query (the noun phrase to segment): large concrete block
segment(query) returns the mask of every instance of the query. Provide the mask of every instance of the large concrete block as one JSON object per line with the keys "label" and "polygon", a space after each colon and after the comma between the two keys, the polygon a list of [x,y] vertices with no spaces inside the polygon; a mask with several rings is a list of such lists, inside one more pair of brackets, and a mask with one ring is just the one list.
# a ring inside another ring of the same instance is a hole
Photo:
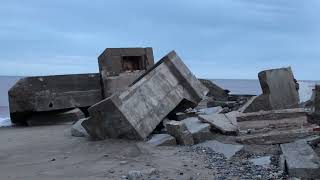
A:
{"label": "large concrete block", "polygon": [[294,108],[298,107],[299,101],[299,96],[297,86],[292,71],[290,67],[286,68],[275,69],[263,71],[259,73],[259,79],[263,94],[254,99],[251,104],[247,106],[247,107],[243,112],[247,113],[248,112],[256,112],[262,110],[274,110]]}
{"label": "large concrete block", "polygon": [[117,90],[121,91],[128,87],[132,83],[145,71],[150,68],[154,65],[154,61],[153,52],[152,48],[107,48],[98,58],[99,65],[99,69],[102,79],[104,97],[106,98],[110,96]]}
{"label": "large concrete block", "polygon": [[8,92],[9,96],[10,115],[13,123],[24,123],[27,117],[34,112],[43,112],[76,108],[88,107],[102,100],[102,97],[100,81],[100,75],[94,73],[92,74],[59,75],[53,76],[47,76],[29,77],[23,78],[16,83]]}
{"label": "large concrete block", "polygon": [[205,96],[208,91],[208,89],[202,85],[190,71],[174,51],[167,55],[143,75],[137,79],[135,83],[126,90],[121,93],[112,95],[112,96],[104,100],[89,108],[90,118],[82,123],[92,137],[98,139],[104,139],[108,137],[117,138],[140,139],[145,139],[168,114],[182,101],[187,100],[194,103],[198,103]]}

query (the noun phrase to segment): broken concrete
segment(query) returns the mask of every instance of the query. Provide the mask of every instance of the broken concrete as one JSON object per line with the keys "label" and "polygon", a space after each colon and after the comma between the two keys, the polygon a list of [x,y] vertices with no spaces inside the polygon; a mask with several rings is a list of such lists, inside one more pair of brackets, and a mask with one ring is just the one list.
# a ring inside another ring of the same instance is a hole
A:
{"label": "broken concrete", "polygon": [[275,110],[282,109],[297,108],[299,103],[299,95],[296,86],[295,80],[292,71],[290,67],[286,68],[275,69],[263,71],[259,73],[259,79],[263,93],[263,94],[254,99],[252,103],[249,105],[247,107],[243,112],[247,113],[248,112],[256,112],[262,110]]}
{"label": "broken concrete", "polygon": [[76,109],[64,111],[57,111],[49,112],[35,113],[25,120],[29,126],[53,125],[56,124],[70,124],[75,122],[79,120],[80,119],[85,118],[85,116],[83,112],[78,108],[76,108]]}
{"label": "broken concrete", "polygon": [[201,147],[208,148],[215,152],[223,154],[227,159],[231,159],[236,153],[242,150],[244,146],[243,145],[225,144],[218,141],[212,140],[214,141],[207,141],[203,143],[197,145],[195,146]]}
{"label": "broken concrete", "polygon": [[81,123],[87,119],[88,118],[85,118],[81,119],[74,124],[71,128],[71,135],[75,137],[89,137],[89,135],[86,131],[81,124],[83,124]]}
{"label": "broken concrete", "polygon": [[265,167],[265,168],[270,166],[271,164],[271,156],[266,156],[262,157],[256,158],[250,160],[250,163],[251,161],[254,165],[261,166]]}
{"label": "broken concrete", "polygon": [[169,146],[178,144],[176,142],[176,141],[175,137],[172,136],[168,134],[155,134],[155,136],[154,134],[148,142],[147,140],[147,143],[152,145],[155,146]]}
{"label": "broken concrete", "polygon": [[231,135],[237,135],[238,131],[238,130],[237,126],[232,123],[232,119],[231,121],[225,114],[213,114],[209,115],[200,115],[199,117],[200,121],[207,123],[208,123],[215,129],[219,130],[222,134]]}
{"label": "broken concrete", "polygon": [[199,109],[197,113],[197,114],[201,115],[205,115],[216,114],[221,113],[223,110],[223,108],[219,106],[218,107],[214,107]]}
{"label": "broken concrete", "polygon": [[297,141],[297,142],[286,144],[282,144],[281,147],[286,162],[286,166],[289,176],[293,177],[306,178],[306,179],[319,178],[320,176],[320,159],[310,146],[308,145],[306,141]]}
{"label": "broken concrete", "polygon": [[154,61],[153,52],[152,48],[107,48],[98,58],[99,65],[99,69],[102,79],[104,98],[111,96],[115,92],[124,90],[130,85],[143,73],[154,65]]}
{"label": "broken concrete", "polygon": [[187,100],[196,104],[205,96],[208,91],[195,77],[176,54],[174,51],[163,58],[154,66],[138,79],[125,91],[119,94],[115,94],[89,108],[90,117],[87,121],[83,121],[83,125],[91,136],[96,139],[104,139],[108,137],[117,138],[140,139],[145,139],[168,114],[184,100]]}
{"label": "broken concrete", "polygon": [[194,143],[193,135],[191,133],[188,129],[185,123],[184,123],[180,121],[170,121],[165,124],[167,130],[169,134],[176,138],[177,142],[181,145],[193,145]]}
{"label": "broken concrete", "polygon": [[223,101],[227,101],[228,99],[228,90],[225,90],[215,84],[210,80],[204,79],[199,79],[202,84],[206,86],[209,90],[208,94],[207,95],[207,96],[212,97],[216,100]]}
{"label": "broken concrete", "polygon": [[188,118],[182,121],[185,125],[186,125],[188,130],[189,130],[193,137],[195,143],[197,144],[205,141],[210,140],[213,138],[213,135],[211,131],[210,130],[210,125],[206,123],[201,122],[198,118]]}
{"label": "broken concrete", "polygon": [[11,121],[14,123],[25,123],[25,121],[28,117],[36,112],[44,112],[77,108],[86,108],[102,100],[100,81],[100,74],[77,74],[73,75],[42,76],[34,77],[27,77],[20,80],[8,91]]}

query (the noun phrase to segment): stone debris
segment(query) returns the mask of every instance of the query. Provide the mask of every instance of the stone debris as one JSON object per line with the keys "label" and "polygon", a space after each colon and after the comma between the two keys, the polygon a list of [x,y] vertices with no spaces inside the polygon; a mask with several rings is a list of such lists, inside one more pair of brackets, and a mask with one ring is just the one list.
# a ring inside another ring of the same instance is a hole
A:
{"label": "stone debris", "polygon": [[197,114],[201,115],[205,115],[216,114],[221,113],[223,110],[224,109],[220,106],[216,106],[218,107],[214,107],[199,109],[197,113]]}
{"label": "stone debris", "polygon": [[297,108],[299,103],[299,96],[297,87],[296,82],[290,67],[287,68],[273,69],[260,72],[259,75],[259,79],[263,93],[263,94],[254,99],[251,104],[247,106],[247,107],[243,112],[247,113],[250,112],[256,112],[262,110],[268,111],[269,110],[273,110],[293,108]]}
{"label": "stone debris", "polygon": [[188,118],[182,121],[187,127],[187,128],[192,135],[195,143],[197,144],[205,141],[210,140],[213,138],[213,135],[211,131],[210,130],[210,126],[208,123],[204,123],[199,120],[198,118]]}
{"label": "stone debris", "polygon": [[168,134],[154,134],[156,135],[152,135],[151,139],[146,143],[156,146],[170,146],[178,144],[176,142],[176,141],[175,137],[172,136]]}
{"label": "stone debris", "polygon": [[51,124],[71,124],[79,120],[80,119],[85,118],[85,114],[78,108],[75,108],[75,109],[64,111],[43,112],[39,113],[35,113],[25,120],[29,127],[30,126],[53,125]]}
{"label": "stone debris", "polygon": [[228,118],[225,114],[212,114],[210,115],[200,115],[199,117],[200,121],[205,122],[203,123],[208,123],[215,129],[219,131],[223,134],[230,135],[236,135],[238,132],[238,128],[237,126],[233,124],[232,120]]}
{"label": "stone debris", "polygon": [[216,100],[225,101],[229,100],[228,99],[228,95],[229,91],[227,90],[225,90],[215,84],[210,80],[204,79],[199,79],[202,84],[206,86],[209,90],[208,94],[207,95],[207,96],[212,97]]}
{"label": "stone debris", "polygon": [[254,165],[268,167],[271,165],[271,156],[266,156],[262,157],[256,158],[250,160],[250,163],[251,161]]}
{"label": "stone debris", "polygon": [[285,144],[281,144],[281,149],[285,158],[286,166],[289,176],[294,177],[309,179],[315,178],[319,178],[320,176],[320,159],[316,153],[313,150],[307,143],[306,141],[298,141],[293,143]]}
{"label": "stone debris", "polygon": [[71,128],[71,135],[75,137],[89,137],[89,135],[86,131],[81,124],[83,124],[81,123],[87,119],[85,118],[78,120]]}
{"label": "stone debris", "polygon": [[185,123],[180,121],[170,121],[165,124],[167,132],[174,137],[175,137],[178,143],[178,144],[183,145],[193,145],[194,143],[193,135],[191,133],[188,129]]}
{"label": "stone debris", "polygon": [[184,64],[174,51],[172,51],[158,62],[148,71],[137,79],[135,83],[126,90],[121,93],[114,94],[110,97],[100,102],[89,108],[90,118],[82,124],[90,135],[92,138],[101,140],[108,137],[115,138],[140,139],[146,139],[163,119],[184,100],[187,100],[196,104],[205,96],[208,91],[208,89],[201,84]]}
{"label": "stone debris", "polygon": [[28,77],[20,79],[8,92],[9,98],[10,115],[12,123],[17,124],[24,124],[27,118],[35,113],[42,112],[46,113],[51,111],[66,110],[74,108],[87,108],[102,100],[100,83],[101,79],[99,74],[93,74],[58,75],[54,76],[48,76]]}
{"label": "stone debris", "polygon": [[198,147],[203,147],[211,149],[211,150],[222,154],[228,159],[232,158],[236,153],[242,150],[244,146],[243,145],[225,144],[215,140],[211,140],[213,141],[207,141],[203,143],[196,145]]}

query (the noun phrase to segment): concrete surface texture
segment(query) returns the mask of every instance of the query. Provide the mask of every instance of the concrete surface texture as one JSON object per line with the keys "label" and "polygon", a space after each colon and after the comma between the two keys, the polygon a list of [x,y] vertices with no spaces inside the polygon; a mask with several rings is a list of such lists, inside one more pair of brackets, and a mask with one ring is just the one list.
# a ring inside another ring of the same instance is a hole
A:
{"label": "concrete surface texture", "polygon": [[208,91],[208,89],[201,84],[182,61],[174,51],[173,51],[160,60],[160,61],[143,75],[136,80],[136,82],[125,91],[119,94],[115,94],[108,98],[89,108],[90,117],[88,121],[84,121],[83,125],[92,137],[98,139],[104,139],[107,137],[119,137],[131,139],[145,139],[168,114],[184,100],[187,100],[196,104],[205,96]]}
{"label": "concrete surface texture", "polygon": [[287,68],[273,69],[260,72],[258,76],[263,93],[263,94],[256,98],[252,103],[244,112],[254,112],[262,110],[272,110],[292,108],[298,107],[299,101],[299,96],[297,88],[294,77],[292,71],[290,67]]}
{"label": "concrete surface texture", "polygon": [[9,91],[10,116],[13,123],[25,122],[27,116],[35,112],[43,112],[75,108],[88,107],[102,100],[102,96],[100,82],[100,74],[76,74],[74,75],[41,76],[37,77],[29,77],[23,78],[16,83]]}

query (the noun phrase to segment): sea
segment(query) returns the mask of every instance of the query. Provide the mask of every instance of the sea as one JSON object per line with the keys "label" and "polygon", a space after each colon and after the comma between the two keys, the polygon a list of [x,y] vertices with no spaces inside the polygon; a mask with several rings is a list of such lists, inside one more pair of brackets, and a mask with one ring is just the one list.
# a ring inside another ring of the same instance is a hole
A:
{"label": "sea", "polygon": [[[261,89],[259,81],[256,79],[241,80],[239,79],[213,79],[212,81],[221,87],[230,90],[232,94],[244,94],[257,95],[261,94]],[[4,127],[12,125],[10,120],[8,100],[8,90],[22,77],[16,76],[0,76],[0,127]],[[300,87],[299,93],[300,95],[300,101],[303,102],[309,100],[312,95],[312,89],[314,88],[315,84],[320,82],[320,81],[309,81],[303,80],[305,81],[299,81]]]}

